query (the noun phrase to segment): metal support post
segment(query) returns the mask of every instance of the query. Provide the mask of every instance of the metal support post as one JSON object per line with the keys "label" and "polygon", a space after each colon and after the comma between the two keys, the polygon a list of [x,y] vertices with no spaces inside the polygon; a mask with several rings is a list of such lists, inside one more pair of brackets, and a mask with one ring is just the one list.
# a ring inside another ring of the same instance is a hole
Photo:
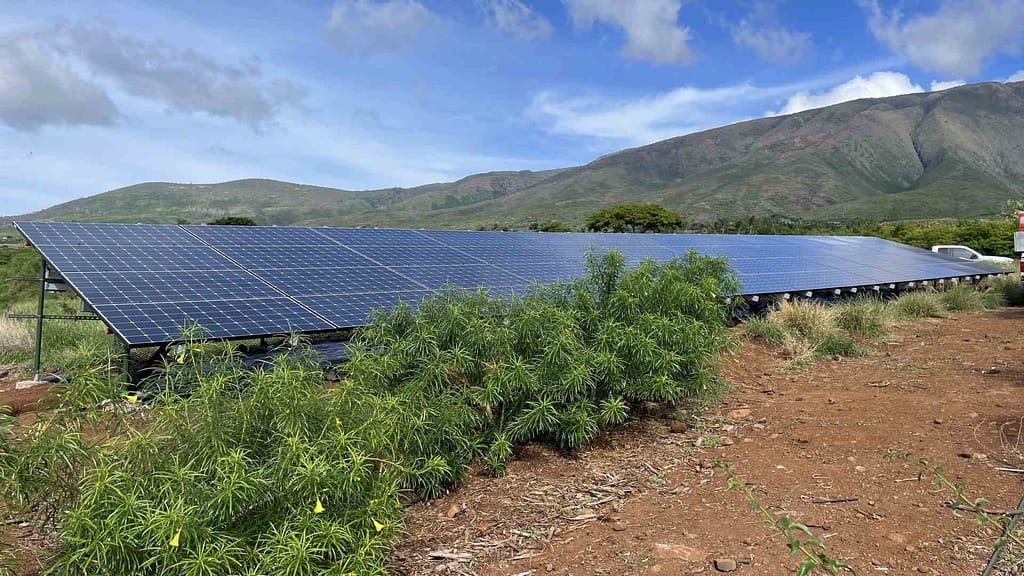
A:
{"label": "metal support post", "polygon": [[45,259],[41,259],[41,269],[36,320],[35,343],[33,366],[36,381],[39,381],[41,376],[41,353],[42,345],[43,325],[44,307],[46,287],[46,277],[47,267]]}

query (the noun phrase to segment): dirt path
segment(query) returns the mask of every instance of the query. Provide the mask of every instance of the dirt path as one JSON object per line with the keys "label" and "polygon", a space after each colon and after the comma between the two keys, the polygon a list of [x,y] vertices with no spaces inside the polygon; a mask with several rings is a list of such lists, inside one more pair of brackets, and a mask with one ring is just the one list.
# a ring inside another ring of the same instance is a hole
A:
{"label": "dirt path", "polygon": [[[994,470],[997,466],[1022,467],[1021,420],[1024,416],[1024,310],[1015,309],[912,323],[899,327],[874,355],[862,359],[822,362],[801,371],[787,372],[776,352],[751,343],[728,361],[727,374],[735,387],[710,420],[683,434],[649,418],[603,437],[597,445],[572,458],[529,446],[501,480],[476,475],[443,500],[411,507],[407,513],[408,535],[394,555],[400,574],[561,575],[716,574],[713,558],[738,560],[738,574],[793,574],[799,560],[789,555],[784,542],[761,525],[741,493],[726,491],[724,473],[712,464],[727,460],[747,482],[758,485],[757,496],[764,505],[779,506],[823,538],[831,555],[848,560],[860,574],[978,574],[987,559],[996,532],[991,528],[979,528],[970,513],[953,511],[943,505],[950,494],[935,492],[931,481],[916,481],[914,466],[885,460],[883,452],[892,447],[941,463],[952,481],[965,483],[969,493],[988,497],[991,508],[1014,509],[1024,489],[1019,476]],[[819,498],[858,498],[854,502],[817,504]]]}

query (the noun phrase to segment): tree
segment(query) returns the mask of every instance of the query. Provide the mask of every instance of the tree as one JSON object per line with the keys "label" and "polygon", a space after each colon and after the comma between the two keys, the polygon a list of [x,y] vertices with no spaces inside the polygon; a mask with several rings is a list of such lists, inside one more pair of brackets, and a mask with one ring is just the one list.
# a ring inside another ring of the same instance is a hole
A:
{"label": "tree", "polygon": [[255,220],[249,217],[233,216],[225,216],[217,219],[208,223],[211,225],[222,225],[245,226],[255,226],[256,224]]}
{"label": "tree", "polygon": [[597,232],[639,232],[643,233],[680,231],[686,227],[686,220],[681,216],[656,204],[623,204],[618,206],[601,209],[588,217],[584,226],[586,230]]}

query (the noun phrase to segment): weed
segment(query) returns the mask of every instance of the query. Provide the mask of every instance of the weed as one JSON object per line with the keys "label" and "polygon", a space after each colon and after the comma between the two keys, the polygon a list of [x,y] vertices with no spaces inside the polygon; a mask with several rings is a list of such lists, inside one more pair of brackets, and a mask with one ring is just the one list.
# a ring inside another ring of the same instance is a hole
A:
{"label": "weed", "polygon": [[769,313],[770,319],[780,325],[791,335],[813,342],[817,342],[826,334],[832,332],[835,328],[835,314],[834,310],[822,304],[806,301],[792,302],[788,300],[783,300],[776,309]]}
{"label": "weed", "polygon": [[919,479],[927,475],[931,477],[936,491],[948,491],[953,495],[948,505],[952,508],[973,512],[979,525],[993,525],[999,529],[1001,536],[996,540],[994,545],[997,550],[1011,541],[1018,549],[1024,548],[1024,531],[1015,531],[1007,529],[1013,514],[1019,511],[1012,511],[1005,513],[990,511],[985,508],[990,502],[984,497],[970,498],[966,493],[966,488],[964,484],[950,480],[945,474],[941,465],[934,464],[923,458],[913,458],[911,452],[890,448],[885,451],[884,457],[888,461],[902,461],[916,466],[918,470],[917,474]]}
{"label": "weed", "polygon": [[833,330],[824,334],[814,348],[814,355],[819,358],[855,357],[865,355],[865,350],[853,338],[846,333],[837,330]]}
{"label": "weed", "polygon": [[997,300],[1008,306],[1024,306],[1024,285],[1021,284],[1019,274],[1010,274],[1012,275],[998,276],[984,280],[980,285],[981,289],[988,295],[992,295],[993,301]]}
{"label": "weed", "polygon": [[34,337],[30,330],[28,325],[22,321],[9,319],[0,315],[0,362],[5,363],[11,363],[4,361],[18,355],[30,354],[32,350]]}
{"label": "weed", "polygon": [[778,510],[762,505],[755,492],[756,487],[743,480],[727,462],[719,461],[715,465],[727,473],[727,490],[736,490],[744,494],[754,511],[762,517],[764,525],[779,534],[786,542],[788,548],[792,554],[800,554],[802,559],[797,571],[797,576],[804,576],[819,573],[835,576],[843,572],[855,573],[853,569],[845,560],[829,556],[823,540],[817,537],[806,525],[791,521],[787,516],[777,516]]}
{"label": "weed", "polygon": [[879,338],[887,334],[893,321],[893,312],[881,299],[871,296],[852,299],[836,307],[836,323],[838,327],[852,334],[857,334],[869,338]]}
{"label": "weed", "polygon": [[904,293],[894,300],[892,304],[898,316],[903,319],[936,318],[944,318],[948,316],[946,307],[939,294],[933,291],[917,291]]}
{"label": "weed", "polygon": [[745,321],[743,325],[743,330],[746,335],[751,338],[763,340],[771,344],[782,345],[786,342],[787,336],[786,330],[780,323],[772,321],[767,316],[753,316]]}
{"label": "weed", "polygon": [[942,303],[949,312],[969,312],[982,310],[986,308],[986,302],[983,296],[983,293],[970,286],[962,284],[957,284],[939,293],[939,296]]}

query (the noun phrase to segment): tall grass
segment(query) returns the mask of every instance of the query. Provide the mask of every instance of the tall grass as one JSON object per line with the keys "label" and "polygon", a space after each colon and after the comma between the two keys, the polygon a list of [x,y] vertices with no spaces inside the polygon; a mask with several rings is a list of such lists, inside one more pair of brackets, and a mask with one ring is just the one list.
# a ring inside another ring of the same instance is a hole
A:
{"label": "tall grass", "polygon": [[887,334],[894,320],[893,315],[888,305],[878,297],[868,296],[856,298],[836,306],[836,325],[847,332],[869,338],[878,338]]}
{"label": "tall grass", "polygon": [[939,293],[932,291],[917,291],[902,294],[892,302],[892,307],[897,317],[901,319],[944,318],[948,316],[948,310],[944,301]]}
{"label": "tall grass", "polygon": [[998,278],[988,280],[977,287],[965,284],[954,284],[941,291],[931,289],[905,293],[888,302],[874,296],[860,297],[832,306],[806,301],[783,301],[764,316],[749,319],[744,325],[744,332],[748,337],[762,340],[781,346],[788,356],[799,362],[821,357],[855,356],[865,353],[865,348],[854,337],[868,340],[884,337],[895,322],[924,318],[944,318],[950,314],[997,308],[1011,302],[1021,302],[1024,298],[1024,290],[1012,279]]}
{"label": "tall grass", "polygon": [[[265,368],[249,371],[226,348],[194,342],[162,371],[152,404],[143,408],[102,371],[83,371],[62,398],[65,406],[27,430],[13,430],[13,423],[0,419],[0,476],[11,480],[0,487],[8,511],[52,510],[61,544],[54,568],[58,573],[147,574],[386,574],[390,545],[400,533],[399,494],[410,490],[432,499],[454,486],[476,460],[493,474],[501,474],[522,442],[543,441],[571,451],[585,445],[602,430],[623,423],[637,403],[714,395],[721,389],[717,363],[732,342],[723,321],[728,311],[722,297],[736,286],[723,262],[694,255],[666,264],[646,262],[629,272],[619,254],[589,260],[587,279],[507,299],[451,290],[430,297],[415,311],[405,305],[379,316],[352,341],[353,356],[339,385],[326,387],[317,359],[300,346]],[[81,434],[99,425],[103,434]]]}

